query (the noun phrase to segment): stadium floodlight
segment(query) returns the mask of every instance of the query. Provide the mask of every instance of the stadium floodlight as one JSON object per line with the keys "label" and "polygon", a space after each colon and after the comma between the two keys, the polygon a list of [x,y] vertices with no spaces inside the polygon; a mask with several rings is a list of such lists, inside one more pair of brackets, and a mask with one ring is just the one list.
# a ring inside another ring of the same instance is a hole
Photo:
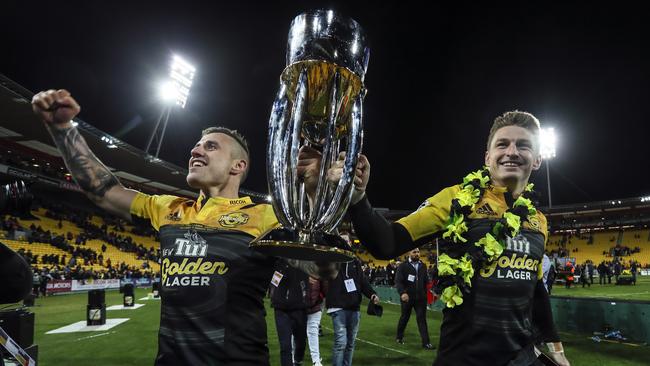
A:
{"label": "stadium floodlight", "polygon": [[543,160],[545,160],[546,170],[547,175],[548,195],[549,208],[553,207],[552,206],[551,185],[550,180],[550,160],[556,156],[556,146],[557,140],[553,126],[548,128],[542,128],[540,131],[540,153]]}
{"label": "stadium floodlight", "polygon": [[173,101],[182,108],[185,107],[193,81],[196,69],[195,67],[177,55],[173,55],[169,76],[170,80],[162,84],[160,88],[160,95],[163,100],[168,101]]}
{"label": "stadium floodlight", "polygon": [[547,160],[556,157],[556,147],[557,139],[555,133],[554,128],[550,127],[551,128],[542,128],[540,131],[540,153],[543,159]]}
{"label": "stadium floodlight", "polygon": [[[161,84],[158,91],[161,99],[166,102],[155,126],[152,134],[149,139],[146,149],[148,155],[147,160],[151,162],[156,162],[158,157],[173,105],[170,104],[173,103],[181,108],[185,108],[196,71],[195,67],[178,55],[173,55],[170,68],[169,79]],[[155,153],[150,150],[154,141],[156,146]]]}

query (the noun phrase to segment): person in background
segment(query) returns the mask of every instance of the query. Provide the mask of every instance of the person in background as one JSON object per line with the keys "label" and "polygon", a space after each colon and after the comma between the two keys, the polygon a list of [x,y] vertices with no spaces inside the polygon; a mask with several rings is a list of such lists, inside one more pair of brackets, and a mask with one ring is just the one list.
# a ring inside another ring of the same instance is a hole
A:
{"label": "person in background", "polygon": [[395,277],[395,285],[401,301],[401,315],[398,322],[396,340],[398,344],[403,344],[404,331],[409,320],[413,310],[415,310],[418,329],[420,334],[422,347],[427,350],[431,350],[435,348],[430,342],[426,319],[427,297],[427,284],[429,281],[426,265],[419,260],[420,250],[417,247],[409,252],[408,259],[400,264],[397,269]]}
{"label": "person in background", "polygon": [[325,297],[323,290],[323,284],[321,280],[314,277],[309,277],[309,291],[307,313],[307,339],[313,366],[322,366],[322,359],[320,355],[319,344],[319,337],[321,334],[321,324],[323,301]]}
{"label": "person in background", "polygon": [[379,298],[362,271],[360,260],[356,259],[350,262],[343,264],[339,270],[338,275],[334,280],[325,281],[325,288],[327,313],[332,319],[335,337],[333,347],[332,366],[351,366],[354,352],[356,336],[359,328],[360,312],[360,306],[363,294],[377,305],[379,302]]}
{"label": "person in background", "polygon": [[306,346],[307,312],[309,297],[309,276],[302,271],[291,266],[283,261],[278,261],[270,286],[271,296],[271,305],[274,309],[276,328],[280,345],[280,366],[298,366],[302,365]]}

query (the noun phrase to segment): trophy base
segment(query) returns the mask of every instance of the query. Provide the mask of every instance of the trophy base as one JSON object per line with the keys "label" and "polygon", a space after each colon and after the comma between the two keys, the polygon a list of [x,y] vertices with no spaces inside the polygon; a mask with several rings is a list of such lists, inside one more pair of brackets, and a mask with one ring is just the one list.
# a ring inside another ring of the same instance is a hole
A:
{"label": "trophy base", "polygon": [[341,238],[335,235],[320,233],[312,233],[311,238],[308,242],[304,242],[300,241],[296,232],[290,229],[282,228],[273,230],[267,234],[251,242],[250,247],[259,252],[267,255],[287,258],[292,259],[322,262],[348,262],[352,260],[356,257],[352,251],[344,248],[348,247],[347,243]]}

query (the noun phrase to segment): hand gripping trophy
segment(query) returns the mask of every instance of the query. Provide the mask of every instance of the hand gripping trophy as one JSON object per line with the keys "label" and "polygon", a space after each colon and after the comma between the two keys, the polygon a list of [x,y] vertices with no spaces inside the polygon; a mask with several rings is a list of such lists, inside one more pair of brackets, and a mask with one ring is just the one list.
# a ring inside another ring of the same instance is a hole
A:
{"label": "hand gripping trophy", "polygon": [[[350,202],[355,169],[362,145],[362,102],[366,91],[363,84],[369,57],[369,50],[363,30],[355,20],[341,17],[330,10],[317,10],[299,15],[293,21],[289,32],[286,66],[281,76],[279,92],[274,102],[270,118],[267,153],[267,175],[274,211],[282,227],[274,230],[251,243],[251,247],[267,254],[296,259],[338,262],[350,261],[354,256],[336,230]],[[303,183],[297,173],[298,152],[304,145],[321,151],[322,159],[317,186],[310,203]],[[336,186],[326,180],[327,169],[345,151],[343,177]]]}

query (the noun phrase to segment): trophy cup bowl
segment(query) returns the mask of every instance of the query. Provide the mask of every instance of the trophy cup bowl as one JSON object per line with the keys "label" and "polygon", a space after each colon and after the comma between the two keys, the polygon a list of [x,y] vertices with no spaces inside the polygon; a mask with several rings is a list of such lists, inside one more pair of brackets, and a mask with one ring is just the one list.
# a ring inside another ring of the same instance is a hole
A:
{"label": "trophy cup bowl", "polygon": [[[352,193],[354,173],[362,145],[362,102],[366,92],[363,84],[369,57],[369,50],[364,32],[356,21],[342,17],[330,10],[316,10],[296,16],[290,27],[285,68],[280,78],[280,87],[272,108],[269,124],[267,154],[267,177],[275,214],[282,227],[271,231],[252,242],[251,247],[266,254],[294,259],[335,262],[347,262],[355,257],[346,241],[337,234],[336,229],[347,209]],[[297,174],[298,152],[305,145],[321,151],[322,159],[317,186],[312,197],[308,199],[304,184]],[[343,151],[346,152],[342,177],[336,186],[326,180],[327,170]]]}

